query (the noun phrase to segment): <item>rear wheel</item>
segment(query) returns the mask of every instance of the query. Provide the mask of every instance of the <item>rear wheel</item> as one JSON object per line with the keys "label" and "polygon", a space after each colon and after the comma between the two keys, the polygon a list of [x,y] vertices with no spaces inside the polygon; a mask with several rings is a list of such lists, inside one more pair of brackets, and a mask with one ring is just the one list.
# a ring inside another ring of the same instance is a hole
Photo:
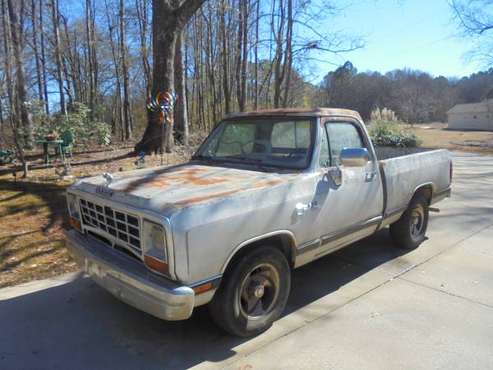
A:
{"label": "rear wheel", "polygon": [[226,273],[221,286],[215,295],[213,300],[209,306],[211,314],[216,324],[231,334],[243,337],[253,336],[262,332],[269,328],[272,324],[282,313],[286,305],[290,289],[290,268],[284,254],[275,247],[265,246],[256,249],[238,259],[230,270]]}
{"label": "rear wheel", "polygon": [[397,246],[404,249],[413,249],[418,247],[425,239],[429,216],[429,204],[427,198],[421,194],[413,198],[408,208],[403,214],[399,220],[390,226],[390,232],[393,239]]}

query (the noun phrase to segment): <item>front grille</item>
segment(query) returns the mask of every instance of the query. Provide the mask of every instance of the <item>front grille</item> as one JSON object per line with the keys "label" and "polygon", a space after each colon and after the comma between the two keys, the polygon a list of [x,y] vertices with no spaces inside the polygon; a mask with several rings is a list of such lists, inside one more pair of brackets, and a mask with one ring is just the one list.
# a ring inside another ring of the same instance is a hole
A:
{"label": "front grille", "polygon": [[83,224],[97,230],[102,231],[104,236],[110,236],[114,241],[116,246],[123,246],[132,250],[140,254],[141,248],[140,228],[139,219],[135,216],[129,214],[120,210],[116,210],[109,206],[82,199],[80,199],[80,206]]}

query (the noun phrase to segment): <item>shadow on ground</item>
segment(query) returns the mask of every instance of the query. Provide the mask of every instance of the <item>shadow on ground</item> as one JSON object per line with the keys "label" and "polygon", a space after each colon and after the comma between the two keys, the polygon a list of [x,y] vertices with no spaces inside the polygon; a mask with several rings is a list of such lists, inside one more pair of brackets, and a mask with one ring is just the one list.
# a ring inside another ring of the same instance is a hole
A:
{"label": "shadow on ground", "polygon": [[[250,339],[239,339],[225,334],[212,323],[206,308],[198,308],[189,320],[180,322],[165,322],[125,305],[97,286],[88,278],[78,278],[73,282],[0,302],[0,317],[9,318],[3,325],[0,337],[0,368],[29,368],[36,367],[47,368],[66,367],[69,363],[71,368],[187,368],[207,361],[216,362],[228,359],[236,354],[234,347]],[[335,254],[323,258],[294,272],[291,296],[285,315],[295,311],[334,291],[376,267],[403,254],[392,246],[388,232],[384,230]]]}
{"label": "shadow on ground", "polygon": [[[44,233],[56,224],[59,224],[68,227],[66,213],[66,207],[65,186],[49,183],[26,182],[28,181],[17,182],[3,179],[0,182],[0,191],[7,191],[16,193],[6,198],[0,199],[0,217],[11,215],[19,214],[23,212],[36,213],[40,207],[49,207],[49,221],[40,227]],[[18,205],[14,201],[29,195],[39,198],[40,202],[29,202],[29,204]]]}

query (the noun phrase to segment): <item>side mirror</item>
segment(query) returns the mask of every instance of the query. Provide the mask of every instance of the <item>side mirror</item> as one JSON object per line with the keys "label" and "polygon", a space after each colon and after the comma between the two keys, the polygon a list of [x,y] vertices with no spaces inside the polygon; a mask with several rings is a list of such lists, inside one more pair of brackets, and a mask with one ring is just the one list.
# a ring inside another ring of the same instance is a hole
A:
{"label": "side mirror", "polygon": [[369,162],[370,158],[367,148],[344,148],[341,152],[340,157],[340,161],[343,166],[350,167],[364,167]]}

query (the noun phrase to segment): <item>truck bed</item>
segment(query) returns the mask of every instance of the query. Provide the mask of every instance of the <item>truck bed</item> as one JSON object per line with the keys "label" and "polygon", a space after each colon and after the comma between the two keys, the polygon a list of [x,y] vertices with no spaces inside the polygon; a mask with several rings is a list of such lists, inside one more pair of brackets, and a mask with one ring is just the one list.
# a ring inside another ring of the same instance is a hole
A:
{"label": "truck bed", "polygon": [[384,187],[385,201],[385,215],[389,215],[398,213],[405,209],[417,189],[423,186],[431,186],[434,196],[442,193],[450,187],[450,153],[446,150],[433,150],[418,148],[376,148],[378,158]]}
{"label": "truck bed", "polygon": [[375,146],[376,155],[379,160],[384,160],[403,156],[407,155],[420,153],[425,152],[432,151],[435,149],[423,148],[407,148],[385,147],[381,147]]}

